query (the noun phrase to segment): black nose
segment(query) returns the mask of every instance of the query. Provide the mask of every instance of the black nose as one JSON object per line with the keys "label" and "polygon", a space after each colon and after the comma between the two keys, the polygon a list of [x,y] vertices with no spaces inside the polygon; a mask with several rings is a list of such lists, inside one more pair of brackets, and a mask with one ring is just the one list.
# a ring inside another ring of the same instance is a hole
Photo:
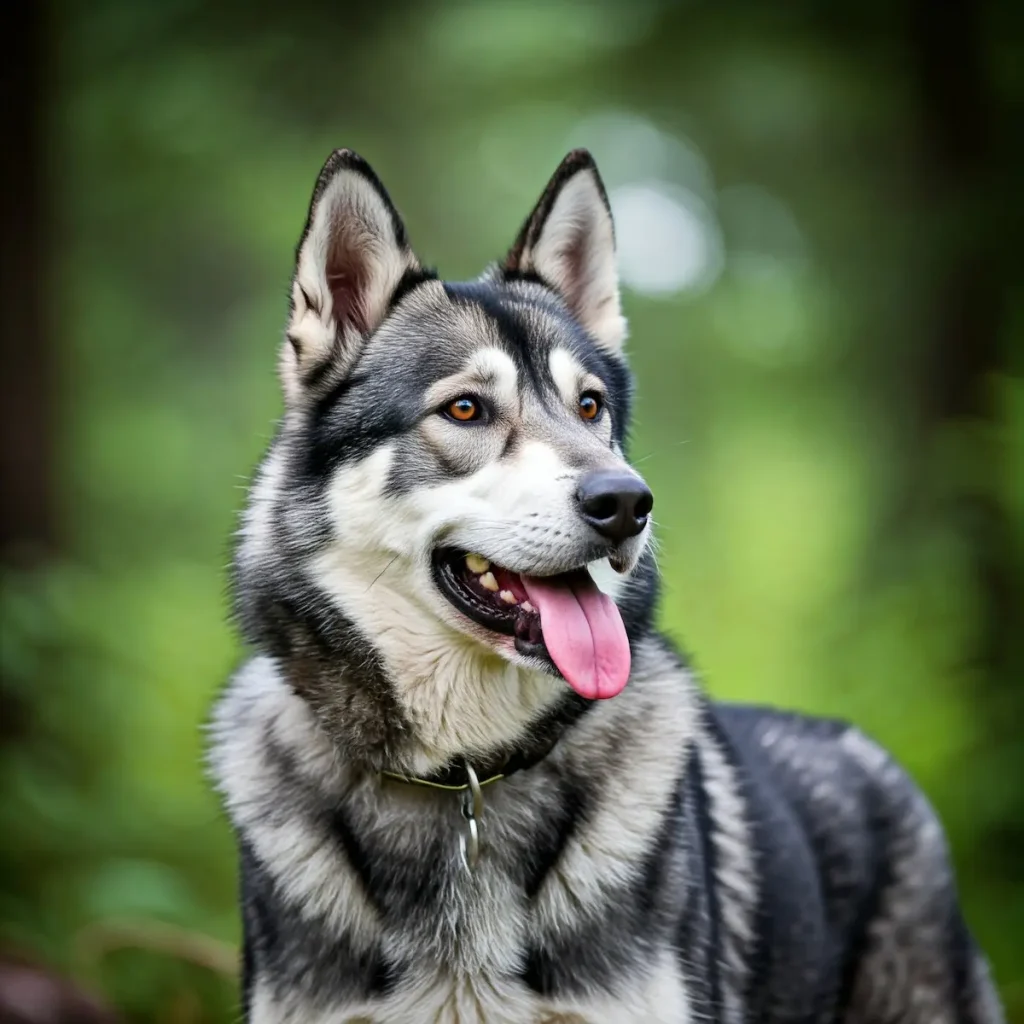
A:
{"label": "black nose", "polygon": [[640,533],[644,528],[653,506],[653,495],[643,481],[633,473],[621,470],[596,470],[583,477],[577,489],[577,498],[581,515],[598,533],[617,544]]}

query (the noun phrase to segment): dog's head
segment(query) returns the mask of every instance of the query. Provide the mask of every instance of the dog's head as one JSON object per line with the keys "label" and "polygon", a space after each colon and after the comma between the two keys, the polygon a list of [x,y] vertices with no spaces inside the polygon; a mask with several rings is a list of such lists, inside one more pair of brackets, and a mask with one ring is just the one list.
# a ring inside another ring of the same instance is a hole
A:
{"label": "dog's head", "polygon": [[402,221],[380,181],[361,157],[344,150],[334,153],[320,173],[297,254],[288,328],[279,363],[287,406],[281,432],[256,484],[243,535],[240,563],[259,568],[261,557],[287,549],[299,568],[380,654],[400,694],[412,687],[446,687],[445,672],[480,673],[487,664],[496,686],[533,687],[537,701],[561,677],[584,698],[614,697],[630,676],[630,645],[616,599],[649,545],[652,494],[622,454],[630,399],[610,208],[597,170],[588,152],[571,152],[558,168],[503,262],[473,283],[445,283],[423,267],[409,246]]}

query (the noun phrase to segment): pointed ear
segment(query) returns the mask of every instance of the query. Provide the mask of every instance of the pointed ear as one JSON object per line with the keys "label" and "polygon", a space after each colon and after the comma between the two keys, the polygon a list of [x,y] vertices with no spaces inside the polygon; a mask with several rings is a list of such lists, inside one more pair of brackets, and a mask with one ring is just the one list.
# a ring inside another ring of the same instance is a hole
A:
{"label": "pointed ear", "polygon": [[562,297],[569,309],[602,348],[613,354],[620,353],[626,336],[626,324],[621,313],[613,224],[608,198],[594,161],[588,151],[580,149],[569,153],[558,168],[522,229],[502,268],[507,276],[538,276]]}
{"label": "pointed ear", "polygon": [[321,171],[314,190],[304,230],[297,248],[289,322],[281,358],[281,373],[287,399],[296,400],[307,385],[319,375],[328,360],[345,371],[352,364],[366,338],[374,332],[386,315],[393,295],[407,274],[420,272],[420,265],[409,247],[403,222],[380,181],[367,163],[351,150],[335,150]]}

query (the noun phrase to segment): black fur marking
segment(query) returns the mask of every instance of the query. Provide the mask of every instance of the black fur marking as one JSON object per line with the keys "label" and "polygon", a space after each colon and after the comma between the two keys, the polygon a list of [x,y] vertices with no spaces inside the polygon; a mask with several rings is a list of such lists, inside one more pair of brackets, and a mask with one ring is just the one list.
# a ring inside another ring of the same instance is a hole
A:
{"label": "black fur marking", "polygon": [[520,441],[520,436],[518,430],[512,429],[507,436],[499,458],[505,459],[513,455],[519,447]]}
{"label": "black fur marking", "polygon": [[373,882],[372,867],[371,861],[359,841],[357,833],[350,823],[346,810],[342,805],[333,809],[329,814],[331,832],[338,840],[352,869],[362,885],[368,898],[378,912],[382,912],[383,908]]}
{"label": "black fur marking", "polygon": [[333,408],[342,402],[346,396],[350,394],[357,388],[365,384],[368,380],[366,373],[353,373],[336,381],[333,387],[316,401],[314,405],[311,420],[314,425],[320,424],[331,412]]}
{"label": "black fur marking", "polygon": [[[558,344],[568,348],[586,370],[604,382],[607,389],[606,402],[612,417],[612,439],[625,448],[626,429],[630,418],[633,387],[631,374],[623,359],[602,349],[565,307],[554,291],[535,274],[519,275],[520,279],[535,279],[550,292],[552,302],[536,301],[535,306],[558,324]],[[496,321],[507,350],[522,373],[541,397],[558,393],[547,364],[552,341],[536,335],[523,321],[521,308],[525,301],[521,295],[514,296],[514,306],[510,308],[503,291],[490,282],[445,284],[446,290],[453,301],[474,302]]]}
{"label": "black fur marking", "polygon": [[[366,457],[384,443],[405,433],[415,420],[416,412],[410,405],[397,403],[383,382],[360,374],[339,381],[332,390],[316,403],[309,424],[304,466],[307,478],[324,481],[343,464]],[[359,403],[347,402],[357,388],[362,391]]]}
{"label": "black fur marking", "polygon": [[572,930],[566,929],[558,936],[549,936],[528,948],[521,976],[527,986],[538,994],[549,997],[598,991],[613,992],[626,977],[645,969],[648,952],[664,942],[672,942],[663,919],[675,910],[679,901],[679,893],[666,894],[668,903],[663,906],[645,897],[641,885],[633,885],[611,895],[592,920],[578,921]]}
{"label": "black fur marking", "polygon": [[720,929],[720,910],[715,875],[717,864],[716,849],[711,839],[713,824],[709,808],[705,774],[699,752],[695,747],[688,762],[688,787],[692,797],[690,809],[693,815],[692,825],[700,848],[698,861],[700,869],[698,884],[704,894],[706,930],[703,940],[706,950],[703,960],[703,983],[709,1004],[716,1007],[721,1005],[721,985],[720,970],[721,952]]}
{"label": "black fur marking", "polygon": [[297,990],[336,1001],[357,1000],[386,995],[401,981],[402,971],[387,960],[379,943],[367,949],[357,949],[346,937],[333,939],[329,928],[302,913],[279,893],[276,886],[248,844],[241,840],[244,958],[248,966],[245,1008],[248,1015],[252,995],[251,986],[256,975],[280,998],[286,998]]}
{"label": "black fur marking", "polygon": [[[528,948],[522,975],[527,986],[541,995],[552,996],[596,990],[614,991],[620,980],[644,965],[651,950],[661,943],[674,945],[673,938],[683,906],[683,890],[669,885],[670,880],[682,875],[682,849],[678,841],[679,829],[685,826],[682,817],[687,780],[685,771],[680,773],[671,802],[634,881],[613,895],[599,908],[577,922],[576,928],[562,930],[556,935],[548,935]],[[584,828],[584,816],[575,819],[576,828]]]}
{"label": "black fur marking", "polygon": [[310,230],[318,203],[337,175],[346,171],[359,175],[373,187],[383,202],[388,213],[393,235],[393,241],[399,248],[408,249],[408,241],[405,226],[389,194],[376,174],[367,162],[352,150],[339,149],[334,151],[327,160],[319,173],[308,210],[306,221],[296,248],[296,263]]}
{"label": "black fur marking", "polygon": [[611,210],[607,194],[592,156],[586,149],[575,149],[566,156],[551,178],[534,209],[523,225],[515,242],[502,265],[502,272],[513,275],[523,273],[522,261],[525,252],[533,247],[539,237],[559,195],[566,183],[579,173],[588,171],[592,174],[601,200],[610,217]]}
{"label": "black fur marking", "polygon": [[978,994],[975,986],[973,974],[977,960],[977,952],[954,897],[949,900],[948,941],[947,959],[950,964],[953,983],[953,990],[958,1024],[977,1024],[978,1020],[974,1008]]}
{"label": "black fur marking", "polygon": [[322,307],[320,302],[314,300],[305,288],[300,285],[299,290],[308,308],[315,313],[318,317],[322,316]]}
{"label": "black fur marking", "polygon": [[[527,771],[543,761],[570,728],[592,709],[594,702],[568,691],[565,696],[528,729],[515,748],[499,750],[489,754],[485,753],[475,756],[473,762],[476,773],[481,780],[500,773],[506,780],[521,771]],[[426,781],[444,786],[463,786],[469,783],[464,758],[459,757],[456,764],[449,764],[430,775]]]}
{"label": "black fur marking", "polygon": [[553,814],[536,833],[529,845],[524,862],[523,886],[528,899],[533,900],[540,890],[551,869],[558,863],[567,842],[585,819],[587,799],[586,790],[571,779],[561,780],[557,792],[558,800],[553,802]]}
{"label": "black fur marking", "polygon": [[[631,646],[635,646],[640,640],[649,637],[652,630],[660,596],[659,582],[654,554],[649,548],[642,556],[628,584],[618,598],[617,603]],[[681,669],[686,667],[687,661],[666,638],[659,638],[659,646],[668,651]]]}
{"label": "black fur marking", "polygon": [[718,962],[720,954],[717,939],[721,923],[712,917],[713,898],[708,885],[714,882],[713,872],[709,869],[709,858],[713,856],[706,816],[707,809],[698,752],[695,746],[691,750],[684,776],[682,790],[675,812],[676,842],[681,846],[683,859],[682,884],[684,891],[676,936],[676,948],[681,970],[686,980],[687,992],[695,1016],[701,1021],[720,1022],[721,1008]]}
{"label": "black fur marking", "polygon": [[501,273],[501,279],[507,283],[519,282],[536,284],[540,285],[554,293],[555,290],[548,281],[541,276],[538,272],[532,269],[516,269],[502,268]]}
{"label": "black fur marking", "polygon": [[[826,830],[821,809],[812,804],[807,782],[776,750],[778,741],[766,746],[763,738],[774,731],[783,744],[804,738],[805,743],[833,746],[848,726],[840,722],[811,719],[755,708],[719,705],[711,721],[723,749],[737,767],[747,799],[759,866],[760,892],[749,1004],[764,1013],[790,1014],[795,1019],[816,1020],[849,995],[843,989],[845,956],[860,960],[864,926],[856,926],[857,909],[873,917],[880,879],[870,869],[885,853],[886,831],[880,831],[867,781],[861,766],[839,754],[844,805],[855,813],[855,819],[830,821]],[[805,977],[806,985],[789,985],[789,977]],[[833,858],[838,854],[845,856],[845,865]]]}
{"label": "black fur marking", "polygon": [[438,276],[435,270],[421,267],[414,267],[406,270],[394,290],[389,300],[388,313],[390,313],[410,294],[425,283],[437,280]]}
{"label": "black fur marking", "polygon": [[335,335],[331,342],[331,347],[329,352],[320,356],[314,364],[302,375],[301,382],[304,389],[314,394],[330,376],[335,367],[340,352],[340,337],[336,330]]}
{"label": "black fur marking", "polygon": [[[256,968],[253,944],[249,936],[250,929],[248,925],[249,916],[252,912],[249,907],[250,900],[247,895],[247,888],[251,888],[251,884],[246,881],[246,861],[253,856],[244,839],[238,836],[240,851],[238,895],[243,917],[243,936],[240,975],[240,998],[243,1020],[249,1020],[251,1012],[252,992],[255,980]],[[269,917],[266,908],[262,908],[262,915],[257,916]],[[260,899],[253,893],[253,900]]]}
{"label": "black fur marking", "polygon": [[631,414],[633,386],[628,368],[622,359],[599,348],[580,326],[573,320],[575,343],[572,349],[573,353],[585,369],[604,382],[607,389],[606,404],[612,416],[612,439],[626,451],[626,433]]}
{"label": "black fur marking", "polygon": [[446,292],[453,303],[472,304],[479,308],[494,322],[505,349],[515,362],[519,377],[521,390],[528,383],[540,398],[555,391],[547,366],[548,344],[525,322],[522,311],[508,302],[506,294],[491,282],[461,282],[445,284]]}
{"label": "black fur marking", "polygon": [[[440,909],[443,903],[445,878],[443,872],[434,871],[424,874],[422,867],[446,861],[449,853],[448,836],[435,834],[418,854],[410,856],[398,854],[392,849],[376,848],[371,844],[357,844],[350,824],[336,812],[333,817],[334,826],[348,831],[347,836],[335,833],[348,854],[350,849],[355,851],[356,860],[352,862],[359,874],[373,903],[378,909],[384,919],[394,925],[409,917],[423,913],[425,908]],[[452,800],[451,794],[442,794]]]}
{"label": "black fur marking", "polygon": [[[280,662],[290,685],[308,701],[329,736],[345,735],[348,757],[374,771],[387,767],[396,750],[400,749],[411,728],[395,696],[377,650],[362,636],[355,624],[325,603],[312,584],[290,573],[288,564],[299,557],[285,547],[280,553],[280,564],[260,566],[260,572],[250,577],[241,567],[235,586],[235,613],[246,638]],[[343,674],[349,684],[341,689],[336,683]]]}
{"label": "black fur marking", "polygon": [[[870,848],[866,876],[876,880],[864,898],[854,904],[856,908],[849,925],[847,947],[841,964],[838,991],[838,1006],[848,1005],[853,995],[860,965],[868,952],[871,944],[869,928],[881,909],[883,895],[892,880],[887,853],[882,843],[876,843]],[[885,836],[887,829],[885,818],[878,807],[868,809],[867,827],[871,836]]]}
{"label": "black fur marking", "polygon": [[[559,394],[547,363],[552,339],[539,335],[524,318],[522,296],[514,295],[512,303],[502,289],[489,281],[444,283],[445,290],[452,302],[477,305],[495,323],[506,350],[513,359],[520,374],[521,387],[530,386],[541,399]],[[631,413],[632,381],[627,367],[622,359],[601,349],[552,292],[552,303],[537,301],[536,308],[558,324],[558,343],[568,348],[586,370],[604,382],[607,390],[606,403],[612,418],[612,440],[625,448],[626,427]]]}

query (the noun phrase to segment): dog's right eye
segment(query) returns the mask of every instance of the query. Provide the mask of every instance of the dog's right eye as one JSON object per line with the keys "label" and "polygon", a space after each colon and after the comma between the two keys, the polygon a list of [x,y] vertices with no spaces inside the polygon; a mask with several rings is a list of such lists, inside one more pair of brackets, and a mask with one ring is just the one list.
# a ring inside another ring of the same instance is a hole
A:
{"label": "dog's right eye", "polygon": [[478,420],[482,415],[482,406],[479,400],[472,396],[466,395],[459,397],[452,401],[444,408],[443,413],[449,418],[457,422],[464,423]]}

